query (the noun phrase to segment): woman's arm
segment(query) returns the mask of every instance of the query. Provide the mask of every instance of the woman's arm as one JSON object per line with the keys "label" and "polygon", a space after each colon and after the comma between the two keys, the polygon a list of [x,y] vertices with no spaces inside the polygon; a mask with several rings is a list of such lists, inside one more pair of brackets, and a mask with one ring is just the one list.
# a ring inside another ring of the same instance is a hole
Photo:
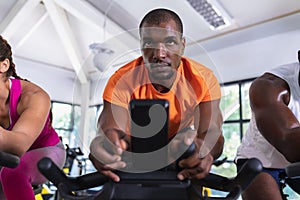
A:
{"label": "woman's arm", "polygon": [[14,126],[11,131],[3,129],[4,128],[0,127],[0,146],[1,150],[20,156],[22,156],[30,147],[39,135],[44,127],[46,120],[48,116],[51,104],[49,95],[43,90],[35,84],[25,81],[21,81],[22,89],[22,93],[17,107],[17,111],[19,115],[19,118]]}

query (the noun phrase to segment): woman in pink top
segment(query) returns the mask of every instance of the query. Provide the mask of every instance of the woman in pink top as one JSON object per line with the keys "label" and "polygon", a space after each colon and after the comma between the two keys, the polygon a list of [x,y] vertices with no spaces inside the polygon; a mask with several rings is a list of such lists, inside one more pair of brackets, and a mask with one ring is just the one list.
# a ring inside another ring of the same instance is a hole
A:
{"label": "woman in pink top", "polygon": [[34,193],[32,189],[32,185],[40,184],[46,181],[42,174],[38,171],[37,162],[44,157],[49,157],[55,161],[58,166],[62,167],[65,161],[66,154],[64,147],[55,131],[51,125],[51,121],[49,117],[49,113],[51,105],[49,95],[41,88],[35,84],[21,78],[16,74],[15,67],[12,58],[12,53],[11,48],[7,41],[0,36],[0,150],[20,156],[20,163],[17,168],[13,169],[3,167],[0,172],[0,178],[4,194],[7,200],[35,200]]}

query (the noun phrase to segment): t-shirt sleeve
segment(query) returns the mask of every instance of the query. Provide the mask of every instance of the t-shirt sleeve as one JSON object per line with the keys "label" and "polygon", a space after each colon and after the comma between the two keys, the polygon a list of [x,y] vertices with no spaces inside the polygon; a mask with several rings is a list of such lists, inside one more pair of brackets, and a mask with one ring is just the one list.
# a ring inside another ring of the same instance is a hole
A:
{"label": "t-shirt sleeve", "polygon": [[123,83],[122,79],[119,78],[118,73],[115,73],[114,75],[110,77],[105,87],[103,94],[103,98],[104,100],[116,105],[120,106],[126,109],[128,108],[129,100],[130,102],[130,97],[128,93],[128,88],[126,87],[127,85]]}
{"label": "t-shirt sleeve", "polygon": [[216,100],[221,98],[221,92],[220,85],[217,79],[213,73],[212,71],[207,71],[209,72],[205,73],[204,79],[206,90],[205,90],[206,92],[202,100],[203,101],[207,101]]}

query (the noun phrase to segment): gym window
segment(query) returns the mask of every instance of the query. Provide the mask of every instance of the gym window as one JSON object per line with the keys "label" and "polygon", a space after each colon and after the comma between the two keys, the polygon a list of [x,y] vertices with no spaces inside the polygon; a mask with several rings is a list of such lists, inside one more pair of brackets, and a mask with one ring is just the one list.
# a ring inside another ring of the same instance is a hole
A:
{"label": "gym window", "polygon": [[52,108],[52,113],[53,117],[52,124],[54,128],[58,133],[58,134],[62,139],[64,144],[68,144],[69,146],[74,147],[78,146],[78,142],[76,138],[78,138],[78,133],[80,122],[81,109],[79,105],[74,105],[66,103],[60,102],[55,102],[53,101],[51,106]]}
{"label": "gym window", "polygon": [[222,95],[221,103],[220,105],[223,116],[224,123],[222,128],[225,141],[223,153],[220,159],[227,158],[226,162],[220,166],[216,167],[213,167],[213,171],[226,176],[231,177],[236,176],[236,168],[233,162],[237,151],[237,147],[240,145],[242,137],[246,130],[250,121],[251,115],[251,111],[249,101],[249,89],[251,84],[254,79],[247,79],[234,82],[225,83],[221,85]]}

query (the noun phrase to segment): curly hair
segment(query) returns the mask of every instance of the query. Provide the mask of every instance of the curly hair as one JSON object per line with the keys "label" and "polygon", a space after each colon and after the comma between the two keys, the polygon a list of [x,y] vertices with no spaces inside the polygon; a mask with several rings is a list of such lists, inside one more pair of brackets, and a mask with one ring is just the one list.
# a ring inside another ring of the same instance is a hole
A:
{"label": "curly hair", "polygon": [[5,39],[0,35],[0,60],[1,62],[5,60],[6,59],[8,59],[10,63],[9,69],[7,70],[6,75],[7,78],[11,77],[11,76],[17,79],[22,79],[21,77],[17,75],[14,62],[13,61],[12,55],[12,51],[11,47]]}

